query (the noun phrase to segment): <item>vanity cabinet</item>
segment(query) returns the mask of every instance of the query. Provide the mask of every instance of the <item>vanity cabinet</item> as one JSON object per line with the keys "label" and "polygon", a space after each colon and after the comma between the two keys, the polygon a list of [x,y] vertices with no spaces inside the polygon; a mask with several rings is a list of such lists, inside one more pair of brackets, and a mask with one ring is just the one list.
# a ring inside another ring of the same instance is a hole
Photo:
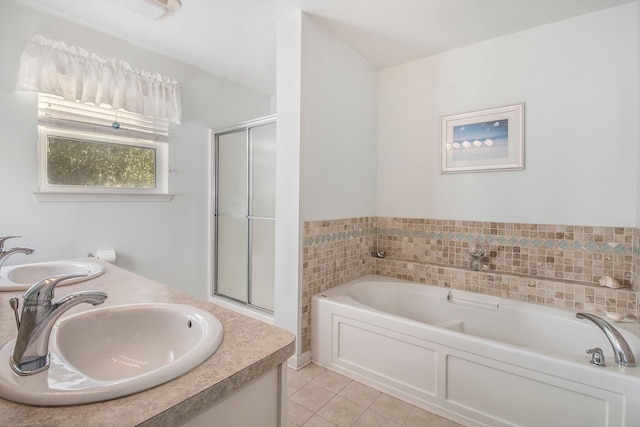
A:
{"label": "vanity cabinet", "polygon": [[253,426],[270,427],[286,427],[286,402],[286,391],[281,386],[286,383],[286,366],[280,365],[213,406],[199,413],[184,423],[182,427],[207,427],[216,426],[235,427]]}
{"label": "vanity cabinet", "polygon": [[[237,426],[284,427],[286,423],[286,361],[294,352],[295,336],[289,332],[206,301],[198,299],[184,293],[104,262],[92,259],[105,267],[104,274],[94,279],[61,287],[56,291],[56,298],[73,292],[93,290],[107,293],[108,297],[103,306],[150,302],[163,302],[191,305],[210,312],[220,320],[224,330],[222,343],[215,353],[195,369],[169,382],[129,396],[97,403],[72,406],[46,407],[33,407],[0,399],[0,425],[23,426],[57,425],[68,427],[101,426],[211,426],[232,427]],[[2,309],[0,313],[0,343],[7,342],[17,336],[12,310]],[[0,306],[8,308],[10,297],[21,297],[21,292],[0,292]],[[68,315],[91,309],[86,303],[69,309]]]}

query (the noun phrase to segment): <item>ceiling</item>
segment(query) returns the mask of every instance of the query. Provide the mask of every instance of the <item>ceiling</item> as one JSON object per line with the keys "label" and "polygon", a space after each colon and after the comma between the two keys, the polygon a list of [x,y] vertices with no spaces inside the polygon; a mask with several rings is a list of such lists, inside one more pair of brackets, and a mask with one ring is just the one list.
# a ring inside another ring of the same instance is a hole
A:
{"label": "ceiling", "polygon": [[384,68],[537,26],[631,2],[637,0],[182,0],[183,7],[174,15],[166,19],[155,21],[139,16],[109,0],[13,0],[19,3],[81,24],[197,67],[212,74],[268,94],[275,94],[276,32],[277,22],[301,10],[313,15],[318,22],[357,51],[377,68]]}

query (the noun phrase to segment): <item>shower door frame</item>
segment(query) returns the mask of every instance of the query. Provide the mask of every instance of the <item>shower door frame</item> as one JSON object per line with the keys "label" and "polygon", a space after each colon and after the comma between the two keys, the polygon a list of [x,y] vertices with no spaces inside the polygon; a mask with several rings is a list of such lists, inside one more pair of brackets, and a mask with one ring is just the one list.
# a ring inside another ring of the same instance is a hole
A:
{"label": "shower door frame", "polygon": [[229,301],[234,305],[249,308],[259,315],[273,316],[273,311],[251,303],[252,295],[251,282],[252,278],[251,263],[252,219],[271,220],[275,221],[275,217],[271,218],[250,215],[251,211],[251,198],[248,197],[247,228],[247,257],[246,261],[247,275],[247,298],[246,302],[218,292],[217,274],[218,270],[217,242],[218,234],[218,189],[219,181],[217,176],[219,159],[218,150],[218,137],[224,135],[240,132],[247,132],[247,186],[246,193],[249,197],[251,190],[251,152],[250,129],[266,125],[277,123],[277,116],[274,114],[221,129],[209,129],[210,150],[209,183],[210,188],[209,195],[209,241],[208,274],[209,278],[208,297],[216,299],[221,298],[225,301]]}

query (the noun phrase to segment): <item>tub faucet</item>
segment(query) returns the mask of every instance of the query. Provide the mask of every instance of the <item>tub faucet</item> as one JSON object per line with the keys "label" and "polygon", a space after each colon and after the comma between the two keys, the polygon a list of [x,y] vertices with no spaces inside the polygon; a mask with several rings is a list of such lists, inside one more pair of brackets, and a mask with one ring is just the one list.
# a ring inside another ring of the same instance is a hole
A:
{"label": "tub faucet", "polygon": [[33,253],[35,251],[31,248],[23,247],[17,247],[4,251],[4,245],[5,241],[12,238],[16,238],[21,236],[7,236],[3,237],[0,237],[0,269],[7,258],[17,253],[22,253],[28,255]]}
{"label": "tub faucet", "polygon": [[616,363],[621,366],[630,367],[635,367],[636,365],[635,359],[632,351],[628,343],[616,328],[615,328],[608,322],[598,316],[586,313],[577,313],[576,317],[580,319],[586,319],[591,321],[599,327],[608,339],[613,349]]}
{"label": "tub faucet", "polygon": [[18,375],[31,375],[49,369],[49,340],[52,329],[58,318],[72,307],[80,303],[101,304],[107,297],[107,293],[95,291],[84,291],[72,293],[64,296],[53,302],[54,288],[62,281],[78,277],[83,277],[88,274],[68,274],[55,276],[39,281],[28,289],[23,296],[22,316],[18,316],[19,299],[15,297],[10,299],[10,305],[14,309],[18,331],[15,346],[10,358],[10,366]]}

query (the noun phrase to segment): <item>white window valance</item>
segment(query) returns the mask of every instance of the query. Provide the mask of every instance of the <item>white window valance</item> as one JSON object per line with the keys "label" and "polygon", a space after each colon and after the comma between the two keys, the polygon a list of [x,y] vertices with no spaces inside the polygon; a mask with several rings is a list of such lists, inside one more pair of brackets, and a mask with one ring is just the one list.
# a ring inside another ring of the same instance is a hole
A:
{"label": "white window valance", "polygon": [[122,109],[148,116],[164,118],[175,123],[181,122],[180,84],[174,80],[159,74],[133,68],[125,61],[113,58],[103,59],[76,46],[68,47],[65,43],[54,41],[39,35],[29,40],[22,54],[17,86],[18,90],[34,91],[59,96],[69,101],[77,101],[101,106],[108,105],[114,110]]}
{"label": "white window valance", "polygon": [[46,128],[59,129],[67,131],[76,131],[94,134],[105,134],[123,138],[168,143],[169,139],[169,123],[167,119],[156,117],[145,116],[128,111],[120,110],[115,111],[95,106],[91,104],[74,101],[68,101],[60,97],[38,92],[38,125]]}

